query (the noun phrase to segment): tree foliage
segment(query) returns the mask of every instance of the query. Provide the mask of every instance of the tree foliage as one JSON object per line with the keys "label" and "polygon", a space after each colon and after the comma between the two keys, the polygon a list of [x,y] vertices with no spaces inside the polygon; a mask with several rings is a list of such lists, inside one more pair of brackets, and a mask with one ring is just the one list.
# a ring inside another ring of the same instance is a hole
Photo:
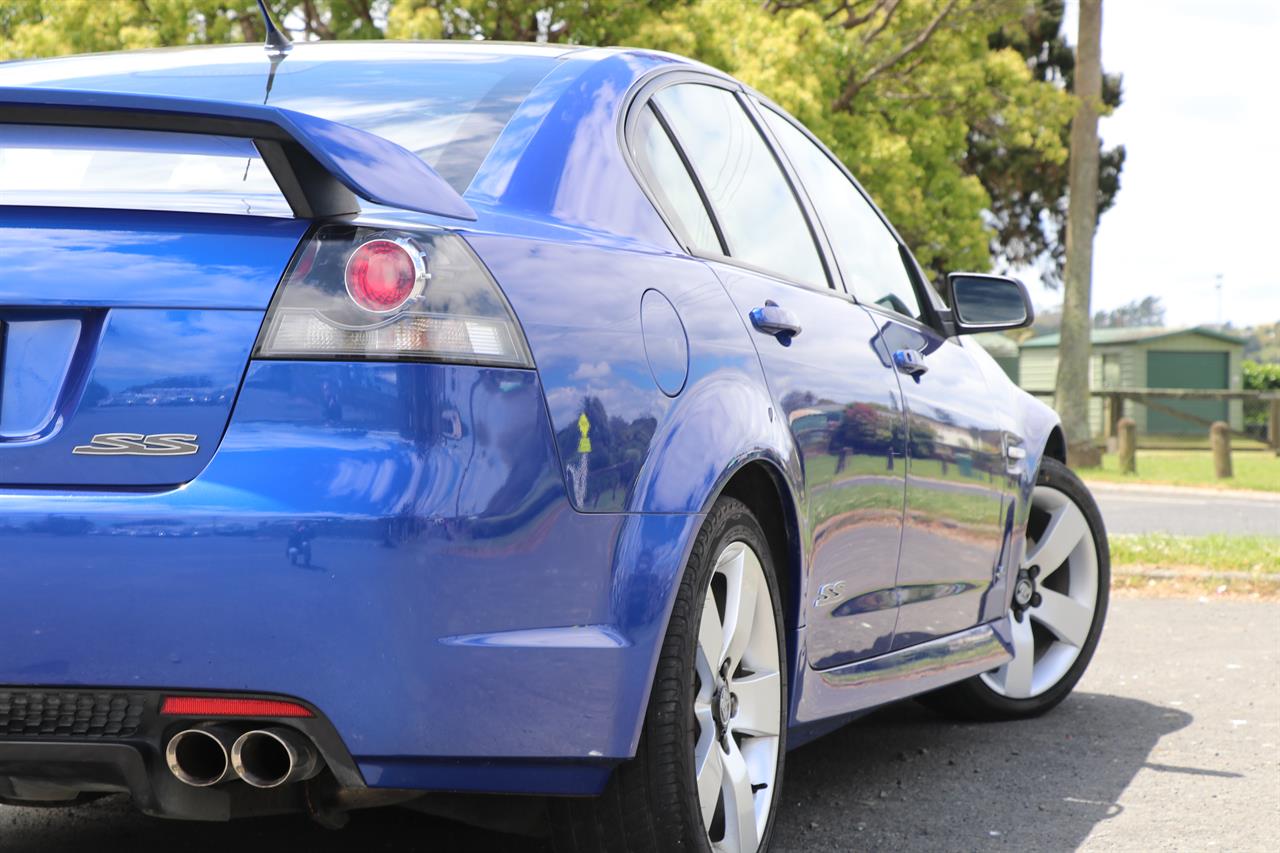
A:
{"label": "tree foliage", "polygon": [[1135,300],[1113,309],[1094,312],[1093,323],[1094,328],[1124,328],[1158,326],[1163,326],[1165,322],[1165,308],[1160,297],[1148,296],[1141,299]]}
{"label": "tree foliage", "polygon": [[[665,49],[691,56],[740,77],[801,119],[849,166],[902,233],[924,265],[936,271],[989,268],[993,254],[1014,263],[1043,262],[1052,281],[1061,257],[1068,128],[1075,102],[1065,88],[1070,79],[1070,52],[1061,37],[1061,0],[628,0],[267,0],[275,16],[293,38],[476,38],[594,44],[624,44]],[[254,0],[10,0],[0,8],[0,59],[167,45],[260,40],[263,31]],[[1115,195],[1103,188],[1104,207]],[[1120,161],[1107,178],[1113,185]]]}
{"label": "tree foliage", "polygon": [[[1060,285],[1065,253],[1068,175],[1065,161],[1053,161],[1037,157],[1034,151],[1006,148],[980,121],[971,132],[966,167],[981,179],[992,199],[990,215],[994,231],[991,250],[1003,267],[1038,266],[1046,285]],[[1076,55],[1062,33],[1065,0],[1035,0],[1017,20],[992,34],[989,42],[992,49],[1013,49],[1023,56],[1035,81],[1073,90]],[[1115,203],[1125,156],[1123,145],[1100,149],[1097,211],[1099,217]],[[1102,74],[1102,103],[1108,112],[1120,106],[1122,98],[1122,77]],[[1061,128],[1063,144],[1067,145],[1068,125]]]}

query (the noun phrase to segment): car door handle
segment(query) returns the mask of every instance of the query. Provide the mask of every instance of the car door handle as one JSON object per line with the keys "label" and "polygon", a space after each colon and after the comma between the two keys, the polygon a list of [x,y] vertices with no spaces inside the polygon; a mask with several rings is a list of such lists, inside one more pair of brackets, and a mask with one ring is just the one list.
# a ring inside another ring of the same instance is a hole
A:
{"label": "car door handle", "polygon": [[772,300],[766,300],[765,305],[751,310],[750,316],[753,326],[760,331],[777,336],[789,338],[798,335],[802,330],[799,320],[793,313],[782,307]]}
{"label": "car door handle", "polygon": [[928,366],[925,362],[923,355],[916,349],[902,349],[894,352],[893,359],[896,368],[899,372],[909,375],[918,383],[922,375],[928,371]]}

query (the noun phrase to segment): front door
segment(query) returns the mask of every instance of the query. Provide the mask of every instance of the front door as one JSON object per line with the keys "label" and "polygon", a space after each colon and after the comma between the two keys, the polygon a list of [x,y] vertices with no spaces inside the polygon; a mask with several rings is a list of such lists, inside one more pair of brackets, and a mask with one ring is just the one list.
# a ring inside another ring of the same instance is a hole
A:
{"label": "front door", "polygon": [[1006,477],[1002,434],[990,405],[992,397],[981,369],[957,338],[945,339],[931,328],[891,312],[868,308],[880,329],[883,358],[900,361],[909,352],[926,371],[899,374],[907,411],[908,459],[906,514],[897,582],[900,607],[893,648],[901,648],[971,627],[981,621],[987,592],[995,582],[1006,525],[1002,515]]}

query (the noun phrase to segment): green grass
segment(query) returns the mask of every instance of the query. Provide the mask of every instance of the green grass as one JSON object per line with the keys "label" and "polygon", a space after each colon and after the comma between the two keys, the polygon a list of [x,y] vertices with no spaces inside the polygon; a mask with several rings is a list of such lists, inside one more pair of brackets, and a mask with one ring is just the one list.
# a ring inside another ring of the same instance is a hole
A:
{"label": "green grass", "polygon": [[1280,458],[1268,451],[1241,451],[1232,454],[1234,477],[1220,480],[1214,477],[1212,455],[1207,451],[1138,450],[1136,462],[1136,474],[1127,475],[1119,473],[1117,457],[1113,454],[1104,455],[1102,468],[1081,469],[1078,473],[1086,480],[1138,483],[1143,482],[1191,486],[1202,486],[1280,492]]}
{"label": "green grass", "polygon": [[[1145,449],[1178,450],[1189,451],[1200,450],[1208,451],[1210,446],[1207,427],[1202,434],[1183,435],[1137,434],[1137,445],[1140,452]],[[1233,450],[1265,450],[1268,446],[1265,441],[1237,436],[1231,436]]]}
{"label": "green grass", "polygon": [[1135,534],[1109,536],[1112,561],[1117,566],[1136,566],[1148,568],[1171,569],[1187,568],[1202,571],[1225,571],[1280,576],[1280,537],[1214,534],[1205,536],[1179,536],[1168,534]]}

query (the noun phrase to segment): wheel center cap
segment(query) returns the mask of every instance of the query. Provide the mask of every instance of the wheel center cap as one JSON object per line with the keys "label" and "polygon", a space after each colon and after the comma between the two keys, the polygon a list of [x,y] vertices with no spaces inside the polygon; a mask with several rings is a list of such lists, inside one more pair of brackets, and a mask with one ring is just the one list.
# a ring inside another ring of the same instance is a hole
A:
{"label": "wheel center cap", "polygon": [[1034,584],[1028,577],[1022,577],[1017,580],[1014,590],[1014,600],[1017,606],[1021,608],[1027,607],[1030,603],[1034,594]]}
{"label": "wheel center cap", "polygon": [[732,715],[732,708],[733,704],[731,691],[726,684],[718,692],[713,707],[713,712],[717,723],[722,729],[726,727]]}

